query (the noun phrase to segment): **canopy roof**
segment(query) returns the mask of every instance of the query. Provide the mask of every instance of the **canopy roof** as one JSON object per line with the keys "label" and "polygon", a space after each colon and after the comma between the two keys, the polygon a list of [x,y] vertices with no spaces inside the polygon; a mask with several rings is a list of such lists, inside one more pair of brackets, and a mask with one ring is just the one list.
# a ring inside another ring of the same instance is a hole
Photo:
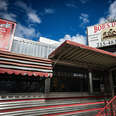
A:
{"label": "canopy roof", "polygon": [[4,73],[13,74],[20,75],[18,74],[31,76],[34,75],[32,76],[48,77],[52,77],[52,61],[48,59],[33,57],[20,54],[21,55],[14,53],[5,51],[1,51],[0,49],[0,73]]}
{"label": "canopy roof", "polygon": [[49,55],[49,58],[53,60],[55,63],[56,65],[57,63],[60,64],[71,65],[83,68],[92,69],[106,70],[109,69],[114,68],[116,65],[116,54],[111,53],[106,51],[94,48],[84,45],[74,42],[68,40],[66,41],[57,48]]}

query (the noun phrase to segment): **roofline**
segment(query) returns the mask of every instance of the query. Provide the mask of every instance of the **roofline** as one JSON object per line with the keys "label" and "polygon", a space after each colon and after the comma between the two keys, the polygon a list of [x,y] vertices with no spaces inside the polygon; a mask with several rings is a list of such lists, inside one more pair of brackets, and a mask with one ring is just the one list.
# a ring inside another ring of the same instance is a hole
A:
{"label": "roofline", "polygon": [[66,44],[72,45],[78,47],[90,50],[95,52],[100,53],[111,56],[116,57],[116,54],[114,54],[110,52],[105,51],[97,48],[90,47],[86,45],[85,45],[75,42],[68,40],[67,40],[63,43],[50,54],[49,57],[50,58],[62,47]]}
{"label": "roofline", "polygon": [[67,40],[64,42],[52,52],[49,54],[48,58],[55,54],[58,50],[66,44],[68,40]]}

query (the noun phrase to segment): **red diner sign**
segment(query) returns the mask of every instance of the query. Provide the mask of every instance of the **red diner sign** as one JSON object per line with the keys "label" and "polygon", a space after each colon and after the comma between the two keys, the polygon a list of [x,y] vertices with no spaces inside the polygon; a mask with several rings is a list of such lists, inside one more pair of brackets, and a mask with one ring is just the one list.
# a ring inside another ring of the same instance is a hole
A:
{"label": "red diner sign", "polygon": [[101,31],[108,28],[115,27],[116,27],[116,22],[112,22],[110,23],[106,23],[99,25],[94,26],[94,33],[99,32],[97,31]]}
{"label": "red diner sign", "polygon": [[12,44],[14,33],[16,25],[16,23],[11,21],[0,19],[0,50],[10,51]]}

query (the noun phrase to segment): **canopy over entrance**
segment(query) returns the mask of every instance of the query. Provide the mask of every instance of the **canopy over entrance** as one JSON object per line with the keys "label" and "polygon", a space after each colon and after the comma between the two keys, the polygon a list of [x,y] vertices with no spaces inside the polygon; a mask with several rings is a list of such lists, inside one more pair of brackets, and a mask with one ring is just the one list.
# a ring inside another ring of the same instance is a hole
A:
{"label": "canopy over entrance", "polygon": [[113,68],[116,66],[116,55],[109,52],[106,52],[106,51],[94,48],[74,42],[68,40],[66,41],[54,51],[49,55],[49,58],[53,60],[55,63],[56,65],[57,63],[60,64],[76,66],[82,68],[102,70],[105,70]]}

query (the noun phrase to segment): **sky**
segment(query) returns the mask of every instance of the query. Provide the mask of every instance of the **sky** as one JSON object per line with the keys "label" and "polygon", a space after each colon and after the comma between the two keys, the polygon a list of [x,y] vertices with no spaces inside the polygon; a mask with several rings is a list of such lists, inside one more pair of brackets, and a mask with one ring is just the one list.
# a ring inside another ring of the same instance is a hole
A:
{"label": "sky", "polygon": [[45,37],[54,40],[62,42],[66,40],[69,40],[84,44],[87,44],[87,36],[86,31],[88,26],[96,25],[97,24],[103,23],[105,22],[107,18],[116,18],[116,0],[0,0],[0,18],[6,19],[17,22],[15,36],[21,37],[32,40],[37,41],[38,41],[40,37]]}

